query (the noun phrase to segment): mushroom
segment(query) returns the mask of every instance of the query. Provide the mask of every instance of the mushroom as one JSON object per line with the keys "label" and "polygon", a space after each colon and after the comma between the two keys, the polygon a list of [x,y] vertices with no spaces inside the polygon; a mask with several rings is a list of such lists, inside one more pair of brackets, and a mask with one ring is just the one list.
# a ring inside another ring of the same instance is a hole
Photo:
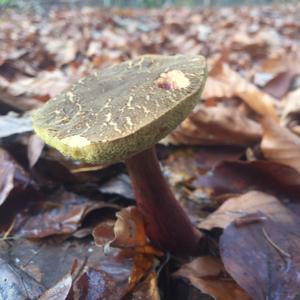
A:
{"label": "mushroom", "polygon": [[96,163],[111,163],[124,161],[131,179],[137,205],[145,220],[147,234],[154,244],[171,253],[183,255],[191,255],[197,251],[199,242],[199,234],[191,223],[188,217],[173,195],[162,174],[155,151],[155,143],[164,137],[181,122],[185,119],[199,100],[206,78],[206,65],[205,60],[202,56],[194,55],[180,55],[172,56],[147,55],[98,71],[74,84],[70,89],[50,100],[33,114],[33,126],[36,132],[44,141],[64,154],[78,160]]}

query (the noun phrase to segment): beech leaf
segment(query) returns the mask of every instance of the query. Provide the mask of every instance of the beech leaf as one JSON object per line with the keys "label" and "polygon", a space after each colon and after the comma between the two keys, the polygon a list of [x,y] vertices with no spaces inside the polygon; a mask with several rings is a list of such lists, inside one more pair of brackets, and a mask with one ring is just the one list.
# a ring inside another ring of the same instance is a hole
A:
{"label": "beech leaf", "polygon": [[[262,212],[267,216],[274,217],[274,216],[278,219],[280,219],[283,212],[285,213],[285,210],[280,203],[276,198],[270,195],[261,192],[255,191],[251,191],[238,197],[231,198],[225,201],[216,211],[211,214],[197,226],[202,229],[210,230],[214,228],[226,228],[229,224],[238,219],[243,217],[248,214]],[[254,219],[251,221],[260,221]]]}

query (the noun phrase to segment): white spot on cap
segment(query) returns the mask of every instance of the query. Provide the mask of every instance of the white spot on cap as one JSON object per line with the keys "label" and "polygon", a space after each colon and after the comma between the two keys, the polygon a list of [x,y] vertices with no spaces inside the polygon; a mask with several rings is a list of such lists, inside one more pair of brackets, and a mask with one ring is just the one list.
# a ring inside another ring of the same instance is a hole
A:
{"label": "white spot on cap", "polygon": [[126,117],[126,122],[130,127],[130,129],[133,125],[133,124],[130,117]]}
{"label": "white spot on cap", "polygon": [[161,74],[159,78],[156,81],[156,85],[157,83],[158,87],[162,88],[166,90],[180,89],[188,87],[190,85],[190,81],[182,71],[178,70],[171,70],[173,71],[166,72]]}
{"label": "white spot on cap", "polygon": [[74,94],[73,93],[69,91],[68,93],[67,91],[67,94],[69,101],[73,103],[74,101]]}
{"label": "white spot on cap", "polygon": [[73,136],[67,137],[61,140],[62,143],[67,145],[71,147],[82,147],[90,145],[91,143],[88,139],[79,135],[77,135]]}
{"label": "white spot on cap", "polygon": [[110,122],[112,118],[112,113],[108,113],[107,115],[106,113],[106,122]]}

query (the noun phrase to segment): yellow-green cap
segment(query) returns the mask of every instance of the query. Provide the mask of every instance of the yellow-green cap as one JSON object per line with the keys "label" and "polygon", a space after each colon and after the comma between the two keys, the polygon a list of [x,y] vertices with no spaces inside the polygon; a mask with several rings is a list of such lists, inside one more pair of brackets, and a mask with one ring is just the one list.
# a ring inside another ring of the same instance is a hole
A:
{"label": "yellow-green cap", "polygon": [[74,84],[66,91],[52,99],[43,106],[35,111],[33,115],[33,126],[38,135],[48,144],[66,155],[79,160],[98,163],[111,163],[125,160],[129,157],[152,146],[166,135],[184,120],[199,100],[207,75],[205,59],[201,56],[195,55],[178,55],[174,56],[146,55],[135,59],[98,71]]}

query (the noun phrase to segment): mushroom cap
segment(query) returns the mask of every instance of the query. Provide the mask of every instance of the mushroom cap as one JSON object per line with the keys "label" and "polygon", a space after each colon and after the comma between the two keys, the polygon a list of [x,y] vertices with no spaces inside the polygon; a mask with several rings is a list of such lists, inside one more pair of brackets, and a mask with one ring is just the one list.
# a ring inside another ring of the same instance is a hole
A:
{"label": "mushroom cap", "polygon": [[150,147],[164,137],[180,123],[200,100],[200,95],[206,79],[207,73],[205,60],[202,56],[190,55],[163,56],[158,55],[145,55],[133,60],[127,61],[96,72],[91,75],[80,80],[66,91],[55,97],[33,113],[33,126],[38,135],[48,144],[57,149],[65,155],[82,161],[98,163],[111,163],[125,160],[129,157]]}

